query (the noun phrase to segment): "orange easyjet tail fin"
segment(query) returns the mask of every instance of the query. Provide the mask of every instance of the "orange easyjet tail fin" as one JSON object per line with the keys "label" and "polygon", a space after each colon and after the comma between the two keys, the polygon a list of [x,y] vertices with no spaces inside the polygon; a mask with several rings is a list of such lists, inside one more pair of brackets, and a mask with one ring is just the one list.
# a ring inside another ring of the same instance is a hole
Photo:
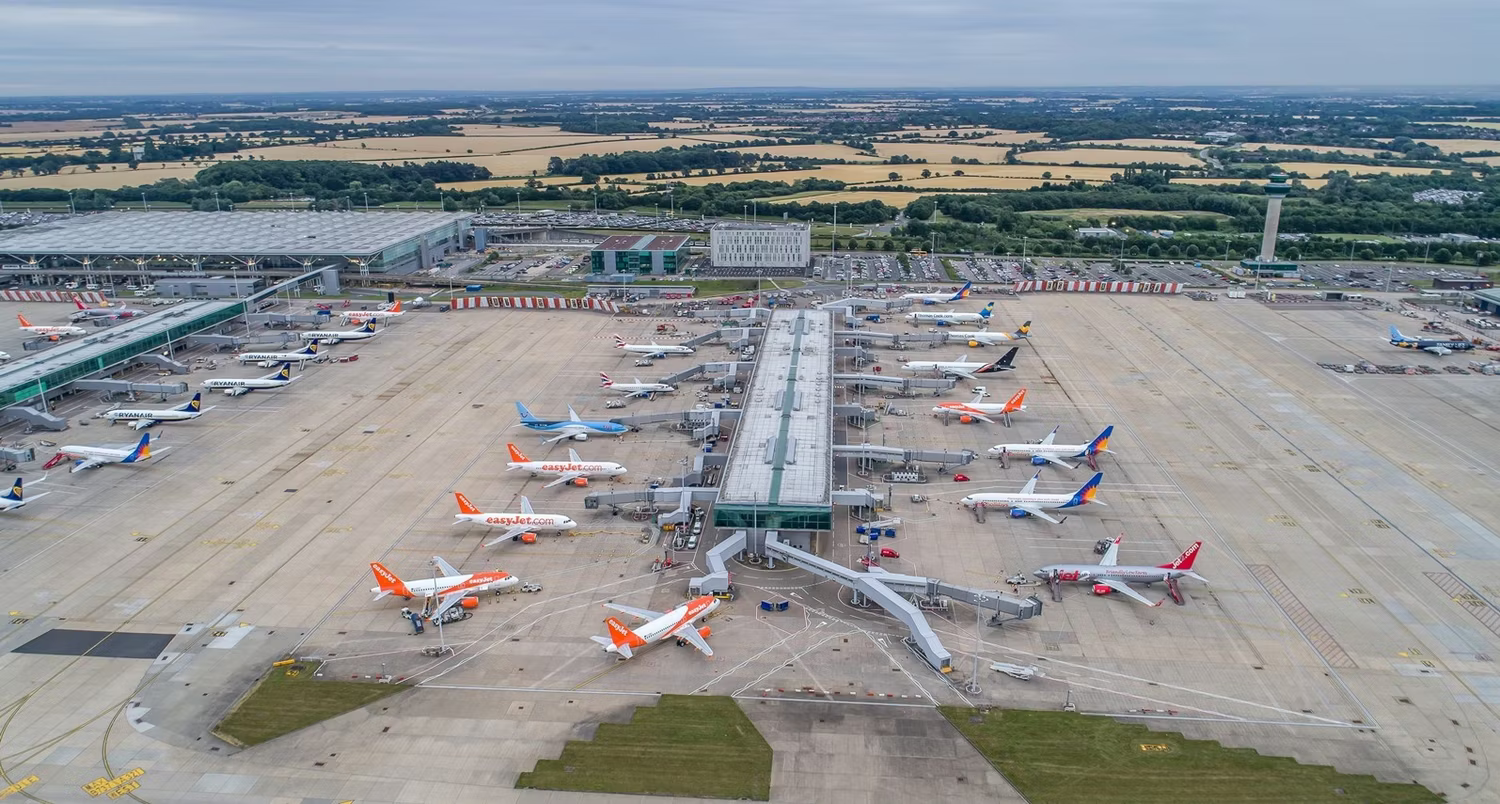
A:
{"label": "orange easyjet tail fin", "polygon": [[1012,412],[1020,410],[1023,405],[1026,392],[1024,388],[1015,393],[1006,404],[1005,408],[1006,412]]}
{"label": "orange easyjet tail fin", "polygon": [[605,621],[610,634],[611,641],[617,648],[623,645],[632,648],[637,648],[647,645],[644,640],[615,617],[611,616]]}
{"label": "orange easyjet tail fin", "polygon": [[370,566],[377,581],[378,587],[382,593],[404,597],[413,597],[403,581],[380,562],[371,562]]}
{"label": "orange easyjet tail fin", "polygon": [[529,462],[529,458],[523,453],[512,443],[507,443],[507,446],[512,462],[523,463]]}
{"label": "orange easyjet tail fin", "polygon": [[17,317],[22,327],[29,327],[33,325],[29,322],[23,314],[18,313]]}
{"label": "orange easyjet tail fin", "polygon": [[461,513],[466,514],[477,514],[482,513],[479,509],[470,502],[466,496],[459,492],[455,492],[455,496]]}

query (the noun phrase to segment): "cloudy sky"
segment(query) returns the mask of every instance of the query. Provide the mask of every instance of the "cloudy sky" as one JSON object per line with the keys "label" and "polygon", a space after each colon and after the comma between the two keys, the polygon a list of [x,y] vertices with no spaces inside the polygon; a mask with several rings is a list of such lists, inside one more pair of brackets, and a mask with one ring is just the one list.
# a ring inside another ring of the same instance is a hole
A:
{"label": "cloudy sky", "polygon": [[1464,85],[1497,84],[1493,46],[1500,32],[1500,3],[1493,0],[1432,0],[1415,6],[1406,0],[953,0],[558,0],[525,3],[501,0],[5,0],[0,3],[0,95],[353,90],[603,90],[770,86],[877,87],[1010,87],[1140,85]]}

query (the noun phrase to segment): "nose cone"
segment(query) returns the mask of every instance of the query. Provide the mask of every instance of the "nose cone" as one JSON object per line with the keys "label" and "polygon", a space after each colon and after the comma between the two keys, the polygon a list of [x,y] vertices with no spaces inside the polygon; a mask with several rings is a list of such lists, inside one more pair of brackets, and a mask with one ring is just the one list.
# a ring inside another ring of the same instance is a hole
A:
{"label": "nose cone", "polygon": [[490,584],[491,588],[500,589],[509,588],[515,586],[519,583],[519,579],[514,576],[508,576],[508,577],[495,581]]}
{"label": "nose cone", "polygon": [[567,528],[576,528],[578,523],[570,518],[566,518],[564,521],[563,526]]}
{"label": "nose cone", "polygon": [[1050,574],[1048,570],[1044,569],[1040,569],[1033,571],[1032,576],[1041,579],[1046,579]]}
{"label": "nose cone", "polygon": [[998,446],[995,446],[988,449],[986,453],[993,455],[999,454],[1002,450],[1002,448]]}

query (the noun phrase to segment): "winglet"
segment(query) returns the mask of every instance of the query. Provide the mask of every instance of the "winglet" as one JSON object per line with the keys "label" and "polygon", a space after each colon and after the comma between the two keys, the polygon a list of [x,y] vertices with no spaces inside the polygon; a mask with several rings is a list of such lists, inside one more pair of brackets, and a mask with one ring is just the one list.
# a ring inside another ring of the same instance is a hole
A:
{"label": "winglet", "polygon": [[468,514],[470,515],[483,513],[477,507],[473,505],[463,493],[459,492],[455,492],[455,497],[461,514]]}
{"label": "winglet", "polygon": [[517,463],[525,463],[529,462],[529,458],[523,453],[512,443],[507,443],[507,447],[511,460]]}

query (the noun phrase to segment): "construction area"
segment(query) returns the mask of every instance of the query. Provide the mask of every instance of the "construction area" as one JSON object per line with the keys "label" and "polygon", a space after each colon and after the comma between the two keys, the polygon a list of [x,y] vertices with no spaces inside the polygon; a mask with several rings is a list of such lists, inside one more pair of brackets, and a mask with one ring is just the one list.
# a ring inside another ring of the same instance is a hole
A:
{"label": "construction area", "polygon": [[[0,681],[11,715],[0,741],[6,778],[49,800],[75,799],[80,785],[139,769],[140,795],[151,801],[549,801],[559,794],[508,789],[540,759],[663,693],[733,695],[775,749],[771,800],[877,799],[903,789],[950,801],[1020,800],[983,759],[937,720],[936,704],[1070,710],[1118,717],[1394,781],[1418,781],[1457,800],[1490,784],[1486,758],[1500,752],[1498,572],[1500,519],[1484,479],[1500,470],[1500,441],[1487,437],[1492,378],[1444,373],[1422,379],[1328,372],[1318,364],[1390,363],[1380,336],[1392,314],[1143,296],[1026,295],[997,303],[995,332],[1036,321],[1009,372],[981,375],[993,402],[1026,387],[1026,408],[995,424],[933,414],[934,405],[973,397],[973,379],[904,369],[903,361],[993,361],[1012,345],[973,348],[937,329],[862,320],[871,308],[754,310],[722,327],[565,309],[471,309],[406,315],[358,346],[359,362],[309,368],[305,380],[275,392],[221,397],[202,419],[157,428],[170,450],[146,463],[68,474],[59,467],[36,490],[57,492],[5,516],[0,542],[9,618],[0,627]],[[244,751],[209,733],[256,676],[285,656],[316,658],[326,678],[413,683],[414,691]],[[989,458],[993,444],[1086,439],[1114,425],[1096,504],[1075,507],[1061,524],[961,506],[967,495],[1018,492],[1035,475],[1037,494],[1071,494],[1093,471]],[[445,627],[414,634],[399,597],[372,600],[372,561],[410,581],[432,576],[434,555],[465,572],[506,571],[524,584],[480,599]],[[625,661],[598,646],[608,601],[667,613],[696,594],[721,596],[709,622],[713,658],[668,640]],[[1031,573],[1050,564],[1097,564],[1096,544],[1121,536],[1120,565],[1158,566],[1203,541],[1194,571],[1209,581],[1134,587],[1157,607],[1074,583],[1049,587]],[[484,510],[566,515],[577,528],[484,547],[495,529],[455,520],[457,491]],[[536,460],[620,461],[629,473],[579,488],[507,469],[507,442]],[[618,422],[629,432],[549,443],[517,425],[515,401],[539,416]],[[80,444],[131,439],[78,424],[102,406],[79,394],[48,406]],[[63,643],[34,640],[75,631],[118,635],[105,658]],[[600,385],[599,373],[678,389],[629,399]],[[691,345],[694,353],[653,357],[616,350],[614,334],[630,344]],[[1443,358],[1416,352],[1401,359],[1441,367]]]}

